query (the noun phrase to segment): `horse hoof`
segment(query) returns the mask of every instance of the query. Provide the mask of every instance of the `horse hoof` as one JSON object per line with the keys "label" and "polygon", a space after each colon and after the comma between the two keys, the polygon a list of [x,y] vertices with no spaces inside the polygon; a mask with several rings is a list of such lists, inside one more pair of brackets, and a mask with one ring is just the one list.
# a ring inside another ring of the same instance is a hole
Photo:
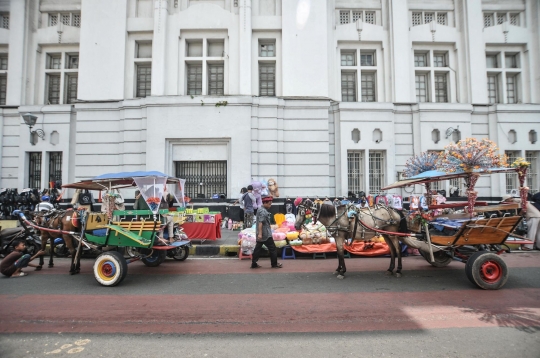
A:
{"label": "horse hoof", "polygon": [[401,273],[397,273],[396,271],[396,277],[398,278],[402,277],[402,274]]}
{"label": "horse hoof", "polygon": [[385,275],[389,276],[393,275],[393,272],[391,271],[387,271],[386,270]]}
{"label": "horse hoof", "polygon": [[35,268],[35,271],[40,271],[42,268],[42,266],[39,266]]}
{"label": "horse hoof", "polygon": [[334,275],[338,275],[339,273],[337,270],[333,272]]}
{"label": "horse hoof", "polygon": [[344,280],[345,276],[340,274],[337,276],[337,278],[342,280],[343,278]]}
{"label": "horse hoof", "polygon": [[49,264],[48,266],[49,268],[53,268],[54,266],[54,264]]}

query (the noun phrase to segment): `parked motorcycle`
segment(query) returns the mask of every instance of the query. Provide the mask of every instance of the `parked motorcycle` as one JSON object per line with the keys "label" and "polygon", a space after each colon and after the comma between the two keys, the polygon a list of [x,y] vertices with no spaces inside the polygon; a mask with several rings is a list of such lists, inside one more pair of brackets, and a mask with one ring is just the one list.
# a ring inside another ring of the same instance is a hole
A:
{"label": "parked motorcycle", "polygon": [[[168,231],[166,225],[162,225],[159,232],[164,234],[158,234],[158,237],[162,238],[171,242],[170,246],[174,246],[174,248],[166,251],[167,256],[175,260],[179,261],[183,261],[188,258],[191,245],[191,243],[181,227],[177,224],[174,224],[174,237],[171,241],[169,238]],[[131,257],[135,257],[140,255],[136,248],[132,247],[126,247],[126,254]]]}
{"label": "parked motorcycle", "polygon": [[14,249],[13,244],[14,241],[25,241],[26,247],[25,253],[33,255],[41,249],[41,240],[38,234],[21,219],[18,215],[12,213],[13,216],[17,216],[19,219],[20,227],[4,229],[0,231],[0,257],[4,257],[11,253]]}

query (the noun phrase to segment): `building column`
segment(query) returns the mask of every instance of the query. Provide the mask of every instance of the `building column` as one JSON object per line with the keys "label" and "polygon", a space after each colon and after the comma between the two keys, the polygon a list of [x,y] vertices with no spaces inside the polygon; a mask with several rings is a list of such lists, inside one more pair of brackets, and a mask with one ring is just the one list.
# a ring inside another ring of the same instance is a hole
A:
{"label": "building column", "polygon": [[158,96],[165,95],[165,73],[166,45],[167,24],[168,10],[167,0],[154,0],[154,26],[152,46],[152,68],[151,91],[151,96]]}
{"label": "building column", "polygon": [[252,29],[252,0],[239,0],[239,95],[252,95],[251,80],[251,51]]}
{"label": "building column", "polygon": [[21,105],[23,100],[22,96],[23,92],[23,85],[25,82],[25,73],[26,53],[25,49],[26,37],[26,28],[25,23],[27,13],[25,0],[12,0],[10,3],[9,47],[8,70],[6,101],[6,105]]}
{"label": "building column", "polygon": [[393,95],[392,101],[404,103],[415,102],[413,87],[411,83],[411,77],[409,72],[412,68],[411,61],[411,45],[409,37],[409,27],[408,16],[403,16],[408,13],[408,5],[407,1],[399,0],[389,0],[390,37],[391,59],[391,72],[393,80]]}
{"label": "building column", "polygon": [[483,23],[482,2],[475,0],[463,0],[464,31],[463,29],[465,48],[465,55],[467,67],[467,75],[469,90],[469,102],[473,104],[484,104],[488,103],[486,72],[485,44],[483,38]]}

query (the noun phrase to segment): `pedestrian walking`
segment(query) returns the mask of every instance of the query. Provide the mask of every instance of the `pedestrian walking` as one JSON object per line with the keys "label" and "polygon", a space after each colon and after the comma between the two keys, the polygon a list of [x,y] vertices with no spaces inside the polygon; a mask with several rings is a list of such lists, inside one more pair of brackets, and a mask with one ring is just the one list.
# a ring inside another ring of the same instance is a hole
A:
{"label": "pedestrian walking", "polygon": [[277,262],[277,250],[273,239],[270,225],[271,215],[269,211],[272,204],[273,198],[272,196],[266,196],[262,198],[262,207],[259,207],[257,212],[256,229],[256,245],[252,257],[251,269],[262,267],[257,263],[259,258],[262,247],[264,244],[268,249],[270,254],[271,264],[271,268],[282,268],[282,264]]}
{"label": "pedestrian walking", "polygon": [[252,193],[253,189],[253,185],[248,185],[246,193],[242,196],[241,201],[243,205],[244,209],[244,229],[252,227],[253,223],[254,215],[254,205],[256,200],[254,194]]}

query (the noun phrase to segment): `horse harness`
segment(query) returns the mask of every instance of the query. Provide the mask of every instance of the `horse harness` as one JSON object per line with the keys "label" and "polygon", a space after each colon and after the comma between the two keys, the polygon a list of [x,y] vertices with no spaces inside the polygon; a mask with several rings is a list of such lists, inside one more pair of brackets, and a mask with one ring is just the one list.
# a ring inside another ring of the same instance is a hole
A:
{"label": "horse harness", "polygon": [[[361,220],[364,215],[370,216],[375,224],[375,228],[379,229],[378,221],[384,222],[387,225],[392,225],[396,223],[392,218],[391,212],[387,206],[378,204],[375,205],[375,210],[382,208],[388,212],[390,220],[385,220],[376,216],[371,207],[367,206],[368,214],[361,212],[358,207],[352,204],[348,204],[343,212],[339,216],[336,204],[335,206],[335,219],[326,227],[328,232],[333,236],[338,232],[341,231],[351,234],[350,225],[348,226],[335,225],[342,217],[342,216],[351,211],[355,211],[354,220],[354,225],[351,238],[354,240],[358,227],[359,222],[362,229],[361,236],[362,240],[364,239],[366,230],[370,231]],[[300,205],[298,206],[301,211],[305,215],[307,204],[311,203],[310,211],[312,212],[313,222],[316,223],[320,212],[321,204],[319,203],[315,204],[309,199],[305,201],[305,205]]]}

